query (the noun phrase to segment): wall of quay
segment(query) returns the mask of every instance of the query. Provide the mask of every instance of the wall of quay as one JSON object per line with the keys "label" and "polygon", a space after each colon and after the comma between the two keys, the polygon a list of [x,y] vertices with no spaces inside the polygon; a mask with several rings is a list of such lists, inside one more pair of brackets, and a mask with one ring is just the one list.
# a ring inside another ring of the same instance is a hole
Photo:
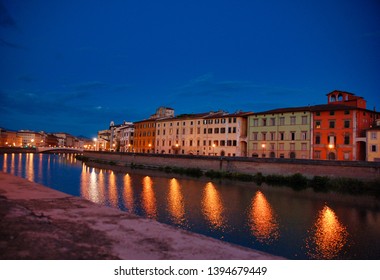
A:
{"label": "wall of quay", "polygon": [[86,151],[82,155],[93,160],[99,160],[122,166],[141,165],[145,167],[157,168],[165,166],[187,168],[199,168],[204,171],[209,170],[255,174],[260,172],[264,175],[278,174],[279,175],[291,175],[299,173],[309,178],[316,176],[323,176],[349,178],[354,178],[364,180],[369,180],[380,179],[380,162],[354,162],[332,161],[289,159],[272,159],[232,157],[197,156],[177,155],[147,154],[107,152],[90,152]]}

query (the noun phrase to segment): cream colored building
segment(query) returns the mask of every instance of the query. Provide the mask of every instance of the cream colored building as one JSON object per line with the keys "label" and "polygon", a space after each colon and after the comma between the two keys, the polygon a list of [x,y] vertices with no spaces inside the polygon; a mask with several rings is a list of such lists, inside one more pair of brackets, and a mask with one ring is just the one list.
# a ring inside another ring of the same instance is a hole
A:
{"label": "cream colored building", "polygon": [[246,156],[247,152],[247,113],[240,112],[232,114],[222,111],[214,112],[196,114],[186,114],[175,117],[158,119],[156,123],[156,153],[177,154],[214,156]]}
{"label": "cream colored building", "polygon": [[380,161],[380,120],[376,120],[376,125],[371,128],[367,130],[366,134],[367,142],[367,161]]}

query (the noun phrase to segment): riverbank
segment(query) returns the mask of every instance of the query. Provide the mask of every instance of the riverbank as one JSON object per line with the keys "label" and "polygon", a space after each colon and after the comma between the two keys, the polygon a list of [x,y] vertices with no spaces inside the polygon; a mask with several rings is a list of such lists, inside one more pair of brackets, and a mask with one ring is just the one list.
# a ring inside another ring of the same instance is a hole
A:
{"label": "riverbank", "polygon": [[167,155],[111,153],[100,152],[86,152],[76,158],[88,164],[96,163],[107,165],[111,168],[116,166],[127,167],[135,169],[146,169],[159,170],[163,172],[198,177],[205,176],[212,179],[223,179],[250,182],[254,182],[259,185],[266,183],[273,186],[287,186],[297,190],[302,190],[310,188],[317,192],[333,192],[356,195],[368,195],[380,197],[380,163],[324,161],[298,160],[266,159],[230,158]]}
{"label": "riverbank", "polygon": [[130,259],[139,260],[223,260],[236,259],[263,260],[282,259],[275,256],[234,245],[193,233],[189,232],[123,212],[117,209],[104,207],[80,198],[68,195],[18,177],[0,172],[0,259],[43,259],[62,260],[85,259],[95,260],[118,259],[126,260]]}

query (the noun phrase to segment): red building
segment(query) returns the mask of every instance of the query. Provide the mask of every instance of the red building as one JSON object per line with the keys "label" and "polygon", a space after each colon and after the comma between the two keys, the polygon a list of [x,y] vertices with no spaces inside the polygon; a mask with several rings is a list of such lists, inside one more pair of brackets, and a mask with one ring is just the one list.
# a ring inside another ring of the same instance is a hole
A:
{"label": "red building", "polygon": [[375,119],[379,117],[379,113],[372,111],[366,109],[366,102],[364,98],[348,92],[339,91],[335,90],[327,95],[329,104],[312,106],[311,109],[313,113],[313,141],[312,146],[314,159],[347,160],[366,160],[366,129],[370,128]]}

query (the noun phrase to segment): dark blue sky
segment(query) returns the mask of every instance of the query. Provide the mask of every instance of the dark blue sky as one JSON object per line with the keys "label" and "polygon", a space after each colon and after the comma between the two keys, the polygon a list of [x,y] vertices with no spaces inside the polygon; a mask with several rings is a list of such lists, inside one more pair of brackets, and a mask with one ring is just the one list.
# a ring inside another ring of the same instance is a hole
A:
{"label": "dark blue sky", "polygon": [[195,113],[221,109],[231,112],[238,110],[259,111],[291,106],[300,106],[326,103],[326,93],[336,89],[352,92],[365,98],[370,109],[380,106],[380,2],[376,0],[312,0],[308,1],[240,0],[231,1],[215,0],[152,0],[146,1],[114,0],[110,1],[82,0],[49,1],[44,0],[0,0],[0,127],[51,131],[63,131],[78,135],[95,136],[97,131],[108,127],[110,120],[117,122],[142,120],[152,114],[159,105],[175,108],[176,113]]}

